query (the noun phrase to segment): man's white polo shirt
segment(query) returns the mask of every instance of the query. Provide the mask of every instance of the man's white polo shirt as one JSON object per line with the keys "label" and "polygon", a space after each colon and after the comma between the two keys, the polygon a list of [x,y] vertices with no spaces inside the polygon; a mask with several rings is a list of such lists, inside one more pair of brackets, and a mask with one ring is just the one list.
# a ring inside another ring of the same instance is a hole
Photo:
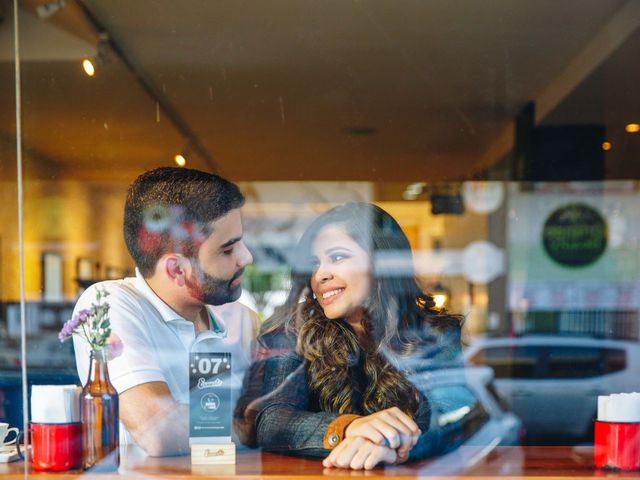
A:
{"label": "man's white polo shirt", "polygon": [[[74,309],[74,316],[81,309],[89,308],[95,300],[97,287],[104,287],[111,294],[106,298],[110,306],[109,315],[113,333],[119,337],[123,344],[122,354],[108,363],[111,382],[119,393],[141,384],[151,382],[165,382],[174,398],[178,403],[189,404],[189,353],[194,350],[207,351],[207,342],[214,342],[213,351],[224,345],[224,350],[232,353],[232,400],[234,405],[239,395],[244,374],[251,363],[252,343],[256,336],[259,322],[255,313],[247,307],[237,302],[216,306],[207,306],[211,317],[219,332],[205,331],[196,337],[195,328],[192,322],[181,317],[155,294],[136,269],[136,277],[102,282],[92,285],[79,298]],[[84,385],[88,376],[90,350],[86,341],[74,335],[75,358],[80,379]],[[135,443],[121,424],[121,444]]]}

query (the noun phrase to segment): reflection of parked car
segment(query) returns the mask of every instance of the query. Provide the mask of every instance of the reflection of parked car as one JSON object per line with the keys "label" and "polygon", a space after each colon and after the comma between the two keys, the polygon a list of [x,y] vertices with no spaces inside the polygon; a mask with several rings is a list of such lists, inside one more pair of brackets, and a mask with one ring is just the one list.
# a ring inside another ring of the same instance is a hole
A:
{"label": "reflection of parked car", "polygon": [[[0,369],[0,421],[9,423],[14,426],[23,424],[22,394],[22,378],[20,370],[12,370]],[[61,384],[78,384],[78,376],[75,369],[51,369],[29,368],[27,372],[28,396],[30,398],[32,386],[44,384],[54,385]]]}
{"label": "reflection of parked car", "polygon": [[[72,341],[61,344],[57,338],[57,334],[50,330],[47,335],[42,335],[37,338],[29,338],[27,356],[28,360],[27,371],[28,399],[30,398],[31,385],[52,384],[78,384],[79,380],[76,372]],[[13,425],[22,425],[23,420],[22,391],[22,377],[20,368],[21,358],[19,344],[5,346],[0,357],[0,421],[9,423]],[[3,359],[13,359],[7,362]]]}
{"label": "reflection of parked car", "polygon": [[640,343],[636,342],[562,336],[531,335],[520,337],[486,338],[473,343],[464,353],[467,364],[490,366],[494,369],[498,391],[510,403],[513,410],[523,421],[527,432],[527,442],[540,441],[562,442],[567,440],[592,441],[592,420],[596,415],[598,395],[613,393],[637,391],[640,387]]}
{"label": "reflection of parked car", "polygon": [[517,445],[519,441],[522,425],[519,419],[512,413],[504,409],[504,405],[493,387],[493,374],[489,368],[479,367],[449,368],[423,371],[412,375],[408,378],[422,391],[429,400],[432,410],[430,433],[433,437],[430,442],[440,453],[458,445],[480,445],[494,447],[500,445]]}

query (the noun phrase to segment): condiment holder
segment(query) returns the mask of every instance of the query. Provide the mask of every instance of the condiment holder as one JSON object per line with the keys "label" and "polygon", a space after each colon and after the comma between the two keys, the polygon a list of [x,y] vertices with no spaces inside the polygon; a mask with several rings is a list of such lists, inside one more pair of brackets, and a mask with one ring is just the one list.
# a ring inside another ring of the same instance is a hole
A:
{"label": "condiment holder", "polygon": [[629,471],[640,470],[640,393],[623,393],[598,397],[598,417],[595,421],[594,436],[594,461],[596,468]]}

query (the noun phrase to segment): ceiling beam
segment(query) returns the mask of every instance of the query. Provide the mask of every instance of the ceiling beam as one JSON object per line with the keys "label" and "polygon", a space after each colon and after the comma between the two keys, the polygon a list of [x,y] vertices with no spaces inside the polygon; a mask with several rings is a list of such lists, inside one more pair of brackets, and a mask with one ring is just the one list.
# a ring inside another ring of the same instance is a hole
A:
{"label": "ceiling beam", "polygon": [[[640,25],[640,1],[634,0],[628,0],[584,47],[568,62],[566,66],[542,91],[535,100],[535,124],[539,123],[557,106],[583,81],[635,32]],[[482,157],[481,166],[489,167],[500,161],[513,148],[515,141],[515,118],[505,127]]]}
{"label": "ceiling beam", "polygon": [[543,120],[546,116],[586,78],[621,46],[640,25],[640,3],[636,0],[629,0],[574,58],[566,66],[555,79],[551,81],[536,99],[535,120],[536,124]]}

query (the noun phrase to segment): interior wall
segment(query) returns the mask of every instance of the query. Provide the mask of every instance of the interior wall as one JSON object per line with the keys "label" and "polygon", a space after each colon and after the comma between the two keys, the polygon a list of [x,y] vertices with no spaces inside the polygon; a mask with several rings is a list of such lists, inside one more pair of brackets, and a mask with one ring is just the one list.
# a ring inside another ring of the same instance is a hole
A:
{"label": "interior wall", "polygon": [[[42,174],[37,160],[27,154],[23,158],[25,169],[25,178],[23,186],[24,210],[24,237],[25,291],[28,302],[42,300],[42,283],[41,260],[44,251],[63,254],[63,284],[64,300],[73,300],[77,294],[76,271],[76,262],[79,257],[84,257],[100,264],[101,268],[97,275],[104,275],[106,268],[110,266],[125,272],[133,267],[122,238],[123,206],[127,183],[110,183],[69,181],[54,179],[42,180],[30,178]],[[0,221],[3,227],[0,231],[0,302],[19,302],[18,212],[15,155],[15,144],[7,141],[0,141]]]}
{"label": "interior wall", "polygon": [[25,287],[27,300],[40,300],[42,295],[42,282],[41,259],[43,252],[52,252],[61,254],[63,259],[63,286],[64,300],[72,300],[77,296],[78,288],[76,281],[76,263],[79,257],[90,259],[95,264],[94,271],[95,278],[104,278],[106,266],[116,267],[124,271],[132,267],[122,238],[123,206],[127,185],[118,183],[85,182],[57,180],[27,180],[25,184]]}
{"label": "interior wall", "polygon": [[18,237],[18,216],[16,170],[15,153],[15,144],[0,138],[0,223],[3,227],[0,231],[0,301],[5,301],[11,299],[18,301],[19,297],[18,281],[19,277]]}

